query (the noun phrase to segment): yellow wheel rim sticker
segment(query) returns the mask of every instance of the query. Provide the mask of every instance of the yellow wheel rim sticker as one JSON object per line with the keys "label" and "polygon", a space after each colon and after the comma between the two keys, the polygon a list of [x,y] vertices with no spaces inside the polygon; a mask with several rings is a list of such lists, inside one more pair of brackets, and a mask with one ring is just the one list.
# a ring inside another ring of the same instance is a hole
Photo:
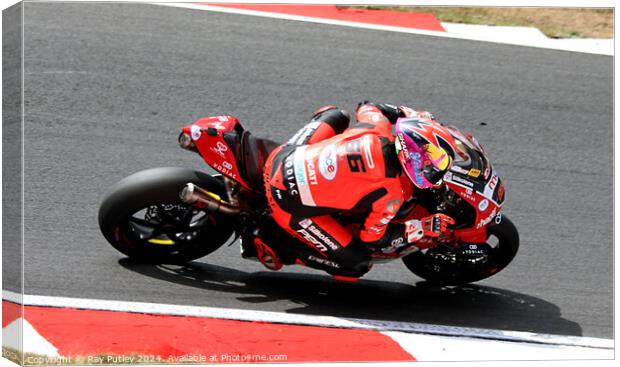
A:
{"label": "yellow wheel rim sticker", "polygon": [[173,245],[175,244],[174,241],[167,239],[149,239],[148,242],[151,243],[159,245]]}

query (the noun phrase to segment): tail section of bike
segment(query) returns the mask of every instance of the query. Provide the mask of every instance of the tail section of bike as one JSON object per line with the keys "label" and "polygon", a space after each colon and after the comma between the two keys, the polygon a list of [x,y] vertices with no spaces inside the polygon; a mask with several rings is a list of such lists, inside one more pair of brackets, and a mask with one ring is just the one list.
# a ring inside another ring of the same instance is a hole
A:
{"label": "tail section of bike", "polygon": [[270,140],[256,137],[244,129],[236,117],[230,116],[215,116],[200,119],[190,125],[183,127],[179,140],[181,147],[198,152],[207,164],[231,180],[238,183],[247,190],[259,193],[264,191],[262,178],[264,166],[268,156],[279,144]]}
{"label": "tail section of bike", "polygon": [[229,178],[241,184],[246,188],[251,189],[250,184],[246,181],[241,173],[241,167],[237,165],[237,160],[241,155],[238,141],[244,130],[237,118],[232,116],[215,116],[200,119],[190,125],[183,127],[181,135],[179,137],[179,144],[185,149],[197,151],[203,158],[207,164],[220,173]]}

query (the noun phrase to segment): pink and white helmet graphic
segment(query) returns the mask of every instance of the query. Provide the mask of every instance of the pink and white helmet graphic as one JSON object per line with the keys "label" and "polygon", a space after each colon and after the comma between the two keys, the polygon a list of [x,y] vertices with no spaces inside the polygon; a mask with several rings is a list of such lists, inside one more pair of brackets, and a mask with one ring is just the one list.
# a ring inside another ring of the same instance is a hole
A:
{"label": "pink and white helmet graphic", "polygon": [[426,189],[437,185],[444,175],[450,168],[455,155],[455,143],[453,138],[446,128],[437,122],[429,118],[420,118],[417,116],[398,119],[395,126],[396,138],[395,142],[397,155],[404,171],[417,188]]}

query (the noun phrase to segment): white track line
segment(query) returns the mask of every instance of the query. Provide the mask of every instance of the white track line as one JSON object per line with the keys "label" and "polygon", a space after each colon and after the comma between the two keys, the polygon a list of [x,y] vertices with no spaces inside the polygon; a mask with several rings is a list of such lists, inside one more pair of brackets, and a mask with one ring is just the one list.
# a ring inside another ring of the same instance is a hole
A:
{"label": "white track line", "polygon": [[381,331],[396,331],[448,336],[476,338],[525,343],[534,343],[607,349],[614,349],[614,341],[609,339],[544,334],[525,332],[461,327],[405,322],[360,319],[284,313],[280,312],[249,310],[151,303],[46,296],[28,295],[22,295],[9,291],[3,290],[3,300],[19,303],[22,298],[24,305],[112,311],[179,316],[188,316],[247,321],[327,327],[361,329]]}
{"label": "white track line", "polygon": [[329,19],[260,11],[230,8],[207,5],[184,3],[151,3],[155,5],[167,6],[206,11],[262,17],[315,23],[384,31],[457,39],[521,46],[603,55],[614,56],[613,39],[611,41],[611,47],[603,40],[598,40],[603,45],[587,45],[577,42],[561,42],[565,40],[547,39],[521,39],[513,37],[498,37],[492,30],[488,32],[484,32],[483,35],[463,34],[415,29],[404,27],[391,26],[356,22]]}
{"label": "white track line", "polygon": [[522,361],[535,358],[537,361],[550,360],[605,360],[614,358],[614,349],[589,348],[559,345],[520,343],[492,340],[484,340],[465,337],[455,337],[439,336],[388,331],[380,333],[396,341],[406,352],[415,357],[416,361],[441,361],[446,362],[469,361]]}

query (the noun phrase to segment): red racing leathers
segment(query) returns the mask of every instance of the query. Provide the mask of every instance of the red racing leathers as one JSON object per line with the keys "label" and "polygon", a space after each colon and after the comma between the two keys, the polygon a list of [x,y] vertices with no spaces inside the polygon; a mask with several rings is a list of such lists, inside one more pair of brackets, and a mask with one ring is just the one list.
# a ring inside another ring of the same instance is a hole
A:
{"label": "red racing leathers", "polygon": [[[267,198],[275,220],[280,226],[315,249],[317,255],[301,260],[319,265],[332,274],[359,276],[368,271],[370,258],[367,245],[380,241],[384,236],[390,222],[404,201],[413,194],[413,184],[402,172],[396,155],[392,125],[397,117],[393,113],[407,116],[416,112],[405,107],[385,113],[385,106],[367,103],[358,107],[356,118],[358,123],[348,129],[349,117],[346,112],[330,105],[314,113],[313,119],[288,141],[269,156],[265,169],[265,181]],[[359,232],[344,226],[333,218],[331,214],[356,209],[369,209],[368,213]]]}

